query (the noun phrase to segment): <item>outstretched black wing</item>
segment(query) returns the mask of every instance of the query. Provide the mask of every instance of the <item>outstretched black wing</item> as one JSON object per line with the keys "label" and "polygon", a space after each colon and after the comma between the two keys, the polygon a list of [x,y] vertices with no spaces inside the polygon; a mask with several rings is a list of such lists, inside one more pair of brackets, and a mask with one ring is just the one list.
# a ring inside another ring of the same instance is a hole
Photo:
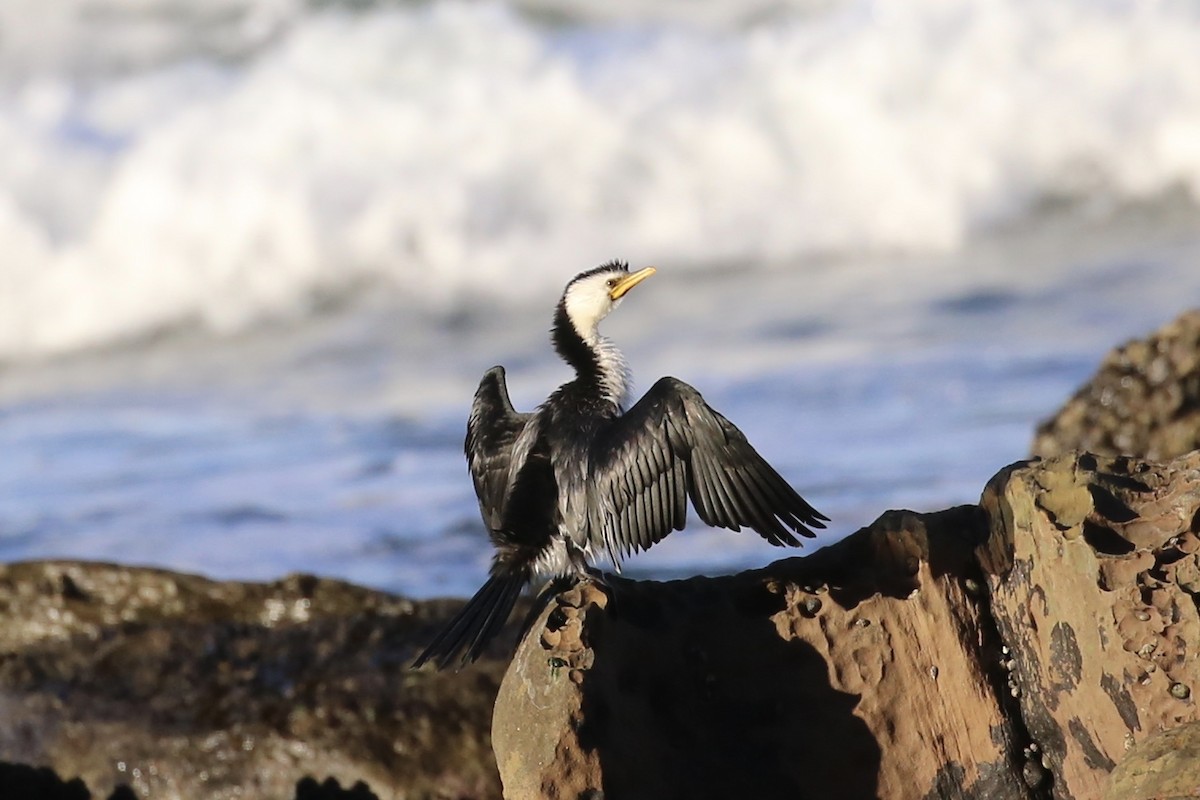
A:
{"label": "outstretched black wing", "polygon": [[531,415],[526,413],[517,413],[511,403],[505,381],[505,369],[496,365],[485,373],[476,392],[469,417],[464,448],[483,518],[489,529],[493,531],[501,527],[507,496],[510,491],[514,458],[520,459],[520,454],[514,454],[516,442]]}
{"label": "outstretched black wing", "polygon": [[[483,518],[491,533],[500,529],[518,472],[528,453],[530,437],[520,437],[531,415],[516,413],[508,396],[504,367],[496,366],[485,373],[476,392],[469,417],[464,448]],[[462,651],[462,664],[474,661],[488,642],[504,625],[529,578],[529,565],[507,563],[497,559],[493,564],[491,576],[483,586],[435,637],[413,663],[414,669],[431,660],[443,669]]]}
{"label": "outstretched black wing", "polygon": [[684,528],[688,496],[704,523],[734,530],[749,526],[774,546],[800,546],[795,534],[813,537],[810,527],[823,528],[828,518],[816,511],[754,450],[740,430],[708,405],[692,386],[670,377],[660,379],[644,397],[597,438],[591,462],[590,534],[595,545],[606,547],[614,558],[650,547],[672,531]]}

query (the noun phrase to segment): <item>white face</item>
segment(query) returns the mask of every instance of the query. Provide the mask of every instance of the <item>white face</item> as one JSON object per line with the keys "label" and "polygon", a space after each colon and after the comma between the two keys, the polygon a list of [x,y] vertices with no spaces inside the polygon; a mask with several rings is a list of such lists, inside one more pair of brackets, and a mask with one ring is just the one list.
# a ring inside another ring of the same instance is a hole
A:
{"label": "white face", "polygon": [[610,292],[617,282],[628,276],[627,272],[619,270],[608,272],[601,272],[575,282],[568,287],[565,297],[565,306],[568,317],[578,333],[586,339],[592,338],[596,333],[598,324],[620,303],[622,299],[612,300]]}

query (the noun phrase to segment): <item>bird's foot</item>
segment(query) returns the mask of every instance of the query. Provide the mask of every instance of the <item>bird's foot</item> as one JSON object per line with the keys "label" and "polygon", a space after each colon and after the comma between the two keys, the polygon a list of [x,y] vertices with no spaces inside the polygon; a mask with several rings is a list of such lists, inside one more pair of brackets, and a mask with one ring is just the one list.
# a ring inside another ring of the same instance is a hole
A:
{"label": "bird's foot", "polygon": [[589,565],[585,567],[580,576],[580,580],[585,580],[593,586],[603,596],[603,600],[600,604],[611,613],[615,611],[616,599],[618,584],[621,580],[619,576],[604,572],[597,568]]}
{"label": "bird's foot", "polygon": [[548,605],[560,594],[569,590],[576,586],[579,580],[578,576],[572,575],[558,575],[547,580],[536,596],[518,631],[518,642],[522,639]]}
{"label": "bird's foot", "polygon": [[581,608],[590,603],[595,603],[611,611],[614,605],[615,587],[614,582],[617,577],[590,566],[585,566],[577,572],[555,576],[547,580],[536,596],[519,630],[519,637],[523,638],[547,607],[553,603],[566,607]]}

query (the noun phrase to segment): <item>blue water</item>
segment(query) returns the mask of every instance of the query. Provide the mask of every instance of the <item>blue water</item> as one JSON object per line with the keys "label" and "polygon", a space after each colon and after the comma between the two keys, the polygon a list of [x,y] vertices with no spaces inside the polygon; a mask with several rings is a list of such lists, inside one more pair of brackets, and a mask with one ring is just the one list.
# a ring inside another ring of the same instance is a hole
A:
{"label": "blue water", "polygon": [[[196,333],[5,370],[0,419],[0,558],[70,557],[159,565],[218,577],[272,579],[293,571],[317,572],[416,596],[469,593],[480,583],[490,556],[460,450],[466,412],[477,376],[494,362],[506,363],[517,406],[530,407],[568,375],[545,340],[550,306],[561,287],[537,286],[528,302],[471,308],[454,317],[407,317],[384,292],[350,300],[301,324],[276,326],[230,339]],[[1095,368],[1108,348],[1165,322],[1200,292],[1200,232],[1176,224],[1151,229],[1125,220],[1078,237],[1079,226],[1041,227],[980,242],[951,257],[717,270],[697,276],[663,267],[606,322],[605,329],[626,351],[641,388],[665,373],[693,382],[833,524],[814,544],[834,541],[891,508],[930,510],[976,501],[990,475],[1026,455],[1036,422],[1052,413]],[[694,524],[626,565],[632,575],[659,576],[728,571],[769,562],[782,554],[754,536],[713,530]]]}

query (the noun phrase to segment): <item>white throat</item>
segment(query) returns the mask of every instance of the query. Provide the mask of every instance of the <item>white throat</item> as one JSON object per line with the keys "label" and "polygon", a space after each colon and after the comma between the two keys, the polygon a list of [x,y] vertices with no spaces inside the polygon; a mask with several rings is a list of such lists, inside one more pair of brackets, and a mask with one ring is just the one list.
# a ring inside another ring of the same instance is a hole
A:
{"label": "white throat", "polygon": [[600,280],[573,286],[568,290],[565,304],[568,318],[576,332],[596,355],[600,372],[601,387],[607,399],[622,408],[626,408],[631,384],[629,368],[622,354],[615,345],[598,331],[599,323],[621,302],[609,299],[607,286]]}
{"label": "white throat", "polygon": [[628,365],[619,349],[607,338],[596,334],[594,339],[587,341],[597,355],[601,373],[601,384],[607,398],[623,410],[627,408],[631,384],[631,375]]}

